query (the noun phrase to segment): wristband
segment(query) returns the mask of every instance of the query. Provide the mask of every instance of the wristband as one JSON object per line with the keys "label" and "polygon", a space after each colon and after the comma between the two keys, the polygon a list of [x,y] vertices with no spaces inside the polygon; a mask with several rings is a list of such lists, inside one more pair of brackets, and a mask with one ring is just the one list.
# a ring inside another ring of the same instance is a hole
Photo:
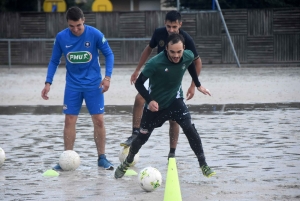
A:
{"label": "wristband", "polygon": [[50,84],[51,85],[53,83],[47,82],[44,83],[46,84]]}
{"label": "wristband", "polygon": [[106,80],[110,82],[110,79],[109,79],[105,77],[104,76],[104,80]]}

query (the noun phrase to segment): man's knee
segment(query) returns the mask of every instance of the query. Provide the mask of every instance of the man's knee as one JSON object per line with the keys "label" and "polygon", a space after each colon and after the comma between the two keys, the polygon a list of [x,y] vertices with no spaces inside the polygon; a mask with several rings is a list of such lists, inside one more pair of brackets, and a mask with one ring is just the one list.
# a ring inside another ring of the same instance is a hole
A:
{"label": "man's knee", "polygon": [[146,129],[142,129],[141,127],[140,132],[137,137],[137,140],[138,138],[140,144],[142,145],[146,143],[148,140],[150,136],[150,134],[148,130]]}
{"label": "man's knee", "polygon": [[188,138],[200,138],[199,134],[196,129],[194,125],[195,124],[185,124],[187,125],[182,128],[183,130],[183,131]]}
{"label": "man's knee", "polygon": [[179,126],[177,122],[175,121],[169,120],[170,127],[178,128]]}
{"label": "man's knee", "polygon": [[92,119],[94,124],[94,126],[100,127],[104,127],[104,121],[103,114],[98,114],[96,115],[92,115]]}
{"label": "man's knee", "polygon": [[73,115],[65,115],[65,125],[67,126],[71,126],[76,124],[77,118],[79,116]]}
{"label": "man's knee", "polygon": [[145,101],[143,97],[138,93],[135,98],[135,105],[142,106],[144,105]]}

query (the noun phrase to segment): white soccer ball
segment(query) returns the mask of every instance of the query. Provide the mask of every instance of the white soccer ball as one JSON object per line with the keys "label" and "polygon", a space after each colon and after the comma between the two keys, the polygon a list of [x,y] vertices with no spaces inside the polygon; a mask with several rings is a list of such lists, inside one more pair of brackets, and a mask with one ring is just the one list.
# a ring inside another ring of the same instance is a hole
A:
{"label": "white soccer ball", "polygon": [[65,171],[70,171],[74,170],[78,168],[80,164],[80,156],[75,151],[71,150],[66,150],[60,155],[59,162],[60,167]]}
{"label": "white soccer ball", "polygon": [[[125,160],[129,153],[129,151],[130,147],[125,147],[121,149],[119,153],[119,159],[121,163]],[[139,158],[139,152],[135,155],[133,163],[129,166],[133,166],[138,162]]]}
{"label": "white soccer ball", "polygon": [[162,182],[162,176],[160,172],[155,168],[151,167],[147,167],[143,169],[139,172],[138,179],[138,181],[142,189],[143,189],[148,192],[154,191],[155,190],[159,187],[161,186]]}
{"label": "white soccer ball", "polygon": [[0,147],[0,168],[2,166],[5,160],[5,154],[4,150]]}

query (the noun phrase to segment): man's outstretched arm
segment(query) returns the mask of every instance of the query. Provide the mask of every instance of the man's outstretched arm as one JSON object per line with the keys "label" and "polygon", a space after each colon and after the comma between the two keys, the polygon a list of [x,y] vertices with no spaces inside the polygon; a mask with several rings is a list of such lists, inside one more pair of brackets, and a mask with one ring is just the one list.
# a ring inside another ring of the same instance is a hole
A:
{"label": "man's outstretched arm", "polygon": [[[190,101],[191,97],[192,99],[195,93],[195,82],[194,84],[193,79],[191,83],[191,84],[188,90],[187,89],[187,93],[186,95],[188,101],[189,99]],[[192,63],[194,63],[196,70],[197,76],[199,76],[202,69],[202,62],[200,57],[199,57]]]}
{"label": "man's outstretched arm", "polygon": [[140,58],[139,62],[134,72],[131,76],[130,82],[132,83],[130,84],[134,84],[136,81],[138,77],[140,71],[142,67],[145,63],[149,57],[152,52],[152,49],[148,44],[143,51]]}

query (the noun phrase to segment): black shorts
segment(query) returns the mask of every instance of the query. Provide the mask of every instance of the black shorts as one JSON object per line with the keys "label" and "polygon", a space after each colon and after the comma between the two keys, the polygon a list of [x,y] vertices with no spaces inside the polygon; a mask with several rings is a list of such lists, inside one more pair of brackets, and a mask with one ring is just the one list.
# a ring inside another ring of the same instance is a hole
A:
{"label": "black shorts", "polygon": [[152,132],[154,128],[160,127],[168,120],[172,120],[178,122],[187,119],[191,119],[191,117],[188,109],[183,100],[183,98],[179,98],[181,99],[176,99],[168,108],[154,112],[153,112],[146,108],[144,108],[143,114],[141,122],[141,129],[146,131]]}

